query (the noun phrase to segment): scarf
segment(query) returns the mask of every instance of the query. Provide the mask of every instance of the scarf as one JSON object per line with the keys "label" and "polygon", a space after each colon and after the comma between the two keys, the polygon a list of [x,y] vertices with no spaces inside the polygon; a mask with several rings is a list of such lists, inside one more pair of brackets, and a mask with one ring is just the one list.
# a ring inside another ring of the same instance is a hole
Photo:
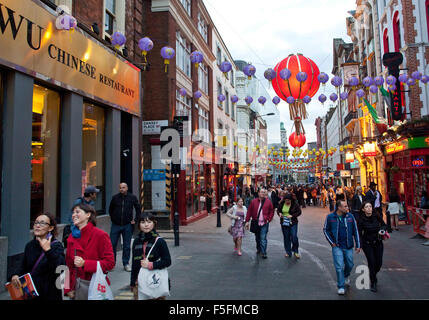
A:
{"label": "scarf", "polygon": [[154,228],[151,232],[147,233],[141,232],[140,231],[139,236],[143,241],[143,243],[147,242],[151,242],[153,243],[155,241],[156,237],[159,237],[159,235]]}
{"label": "scarf", "polygon": [[75,238],[81,238],[81,233],[80,229],[73,224],[71,225],[72,237]]}

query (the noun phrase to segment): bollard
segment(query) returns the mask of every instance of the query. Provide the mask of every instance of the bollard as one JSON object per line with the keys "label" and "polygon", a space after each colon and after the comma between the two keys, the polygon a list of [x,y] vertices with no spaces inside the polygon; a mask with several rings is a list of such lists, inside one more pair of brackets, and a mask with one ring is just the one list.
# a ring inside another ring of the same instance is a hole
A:
{"label": "bollard", "polygon": [[174,232],[175,246],[179,246],[179,213],[177,212],[175,212],[174,217],[174,224],[173,226]]}
{"label": "bollard", "polygon": [[218,206],[217,211],[217,227],[221,227],[221,210]]}

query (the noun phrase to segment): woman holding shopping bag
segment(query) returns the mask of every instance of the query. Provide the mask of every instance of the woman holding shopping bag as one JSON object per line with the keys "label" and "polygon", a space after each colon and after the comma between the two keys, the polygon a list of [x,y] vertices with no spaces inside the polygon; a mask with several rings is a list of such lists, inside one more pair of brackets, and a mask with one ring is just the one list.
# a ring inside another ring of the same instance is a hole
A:
{"label": "woman holding shopping bag", "polygon": [[[142,269],[153,270],[163,270],[167,268],[171,265],[171,259],[168,247],[166,241],[160,237],[156,230],[157,221],[151,213],[143,213],[138,222],[138,227],[140,231],[137,237],[134,241],[132,251],[132,261],[131,280],[130,284],[131,290],[134,294],[134,300],[148,300],[153,298],[142,293],[143,288],[140,288],[141,283]],[[166,296],[160,296],[154,299],[161,300],[165,300]],[[169,279],[168,281],[168,292],[169,290]],[[159,279],[162,281],[166,279]]]}
{"label": "woman holding shopping bag", "polygon": [[226,214],[231,220],[231,225],[229,230],[231,235],[232,235],[235,246],[233,250],[237,252],[238,256],[242,255],[241,249],[242,243],[242,239],[244,235],[244,224],[246,217],[247,212],[247,208],[242,204],[244,203],[243,199],[239,198],[236,205],[229,209]]}
{"label": "woman holding shopping bag", "polygon": [[[115,262],[111,241],[108,234],[104,231],[96,227],[96,214],[95,210],[92,206],[83,203],[75,205],[72,209],[72,218],[74,225],[78,227],[79,232],[69,236],[67,240],[66,263],[70,271],[70,280],[68,288],[66,282],[64,293],[74,300],[88,300],[88,292],[93,275],[97,273],[97,268],[99,264],[102,270],[105,274],[114,268]],[[106,277],[107,283],[109,283],[107,276]]]}

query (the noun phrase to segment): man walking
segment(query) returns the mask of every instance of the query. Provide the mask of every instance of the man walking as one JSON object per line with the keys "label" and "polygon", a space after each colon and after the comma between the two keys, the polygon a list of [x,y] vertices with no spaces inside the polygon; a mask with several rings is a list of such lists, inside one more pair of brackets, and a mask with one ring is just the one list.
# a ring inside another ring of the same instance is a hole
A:
{"label": "man walking", "polygon": [[377,185],[375,182],[371,182],[369,188],[370,186],[370,190],[366,193],[365,197],[365,201],[370,201],[374,209],[373,211],[381,216],[382,216],[382,206],[381,208],[382,202],[382,196],[380,192],[376,189]]}
{"label": "man walking", "polygon": [[[131,242],[135,221],[137,221],[141,213],[141,208],[138,200],[136,196],[128,192],[128,187],[126,183],[121,183],[119,187],[119,193],[112,197],[109,208],[109,214],[111,218],[112,225],[110,235],[116,262],[116,249],[119,238],[122,234],[123,246],[123,250],[122,259],[125,271],[131,272],[131,268],[129,264],[130,256],[130,250]],[[133,219],[133,208],[136,212],[136,216]]]}
{"label": "man walking", "polygon": [[338,295],[345,295],[345,285],[349,285],[350,283],[349,277],[354,266],[353,257],[353,248],[354,246],[353,237],[356,245],[356,251],[358,254],[361,250],[359,235],[356,221],[353,215],[349,211],[348,205],[346,200],[338,200],[336,204],[336,210],[327,216],[325,222],[323,231],[332,248],[333,259],[337,277]]}
{"label": "man walking", "polygon": [[248,231],[250,227],[249,220],[251,219],[257,221],[257,230],[255,230],[255,237],[257,250],[257,254],[261,254],[263,259],[267,259],[267,234],[269,230],[269,224],[272,220],[274,216],[274,209],[271,201],[267,198],[268,196],[267,190],[261,189],[258,195],[259,197],[253,200],[252,201],[248,209],[246,217],[246,228]]}

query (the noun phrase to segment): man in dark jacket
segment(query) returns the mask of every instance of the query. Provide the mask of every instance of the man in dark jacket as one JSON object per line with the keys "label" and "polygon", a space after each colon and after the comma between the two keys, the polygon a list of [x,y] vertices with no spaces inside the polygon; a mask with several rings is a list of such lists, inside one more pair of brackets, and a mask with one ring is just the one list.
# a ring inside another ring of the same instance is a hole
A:
{"label": "man in dark jacket", "polygon": [[374,209],[374,212],[380,215],[381,217],[382,213],[382,196],[380,192],[375,188],[377,188],[377,184],[375,182],[371,182],[369,188],[370,186],[370,190],[366,193],[364,201],[370,201]]}
{"label": "man in dark jacket", "polygon": [[[129,264],[130,256],[131,244],[133,229],[135,222],[139,217],[141,213],[141,208],[138,200],[136,196],[128,192],[128,187],[126,183],[121,183],[119,188],[120,192],[112,197],[109,208],[109,214],[112,222],[110,236],[116,262],[116,249],[119,238],[122,234],[123,246],[123,250],[122,259],[125,271],[131,272],[131,268]],[[133,208],[136,212],[136,216],[133,219]]]}

